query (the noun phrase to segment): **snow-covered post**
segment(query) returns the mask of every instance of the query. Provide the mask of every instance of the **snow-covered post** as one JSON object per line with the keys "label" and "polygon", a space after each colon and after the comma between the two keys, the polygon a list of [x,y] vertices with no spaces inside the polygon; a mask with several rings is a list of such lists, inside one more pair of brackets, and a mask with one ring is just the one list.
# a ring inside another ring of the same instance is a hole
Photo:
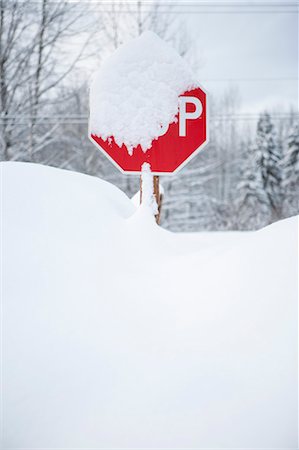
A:
{"label": "snow-covered post", "polygon": [[161,198],[159,190],[159,176],[155,176],[151,173],[150,164],[144,163],[142,166],[142,173],[140,177],[140,205],[144,206],[150,209],[155,218],[158,225],[160,221]]}

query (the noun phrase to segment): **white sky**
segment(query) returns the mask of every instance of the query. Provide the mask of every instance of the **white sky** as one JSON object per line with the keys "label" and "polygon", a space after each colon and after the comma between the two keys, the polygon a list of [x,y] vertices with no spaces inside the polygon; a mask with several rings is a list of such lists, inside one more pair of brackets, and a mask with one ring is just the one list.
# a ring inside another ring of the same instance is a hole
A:
{"label": "white sky", "polygon": [[298,14],[290,13],[290,9],[279,9],[279,13],[268,12],[254,13],[228,13],[230,9],[226,6],[227,13],[217,13],[202,14],[203,7],[193,8],[191,12],[180,18],[186,23],[203,58],[203,64],[199,72],[200,79],[208,91],[219,96],[231,82],[228,80],[234,80],[239,87],[242,103],[242,110],[251,113],[257,113],[265,108],[280,107],[288,109],[290,104],[297,109],[298,105]]}
{"label": "white sky", "polygon": [[[247,2],[249,1],[210,0],[168,1],[175,6],[173,12],[177,11],[184,27],[192,38],[193,50],[203,62],[198,72],[199,82],[216,98],[220,98],[230,85],[237,86],[240,93],[242,112],[258,115],[264,109],[286,112],[292,107],[298,111],[298,4],[292,0]],[[98,61],[93,60],[89,67],[97,65]],[[161,0],[162,5],[167,5],[167,0]],[[107,4],[111,5],[111,0],[106,0]],[[144,4],[151,2],[143,0]]]}

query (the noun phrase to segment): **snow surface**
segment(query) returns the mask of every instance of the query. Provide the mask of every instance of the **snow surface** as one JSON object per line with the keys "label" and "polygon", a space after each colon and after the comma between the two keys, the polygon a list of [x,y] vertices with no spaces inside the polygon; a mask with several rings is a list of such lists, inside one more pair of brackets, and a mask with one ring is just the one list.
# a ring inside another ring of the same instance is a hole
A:
{"label": "snow surface", "polygon": [[187,64],[173,48],[162,40],[154,32],[146,31],[142,35],[119,48],[102,66],[95,76],[90,89],[90,132],[106,140],[113,136],[119,146],[125,143],[130,153],[140,144],[144,152],[150,148],[153,140],[158,138],[176,118],[178,111],[178,96],[198,86],[197,82]]}
{"label": "snow surface", "polygon": [[50,448],[297,448],[297,219],[288,219],[254,233],[218,233],[174,234],[161,229],[116,188],[108,183],[85,175],[27,163],[2,163],[3,286],[2,291],[3,323],[3,447]]}

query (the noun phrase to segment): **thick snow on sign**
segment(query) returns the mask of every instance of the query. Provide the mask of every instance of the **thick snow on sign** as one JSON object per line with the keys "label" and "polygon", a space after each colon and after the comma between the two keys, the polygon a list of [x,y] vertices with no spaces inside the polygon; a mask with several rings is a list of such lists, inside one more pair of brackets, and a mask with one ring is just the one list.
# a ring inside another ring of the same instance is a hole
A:
{"label": "thick snow on sign", "polygon": [[132,202],[114,186],[92,177],[42,166],[22,163],[2,163],[2,239],[3,284],[2,291],[3,323],[2,337],[3,448],[279,448],[297,448],[297,219],[289,219],[254,233],[218,233],[174,234],[161,229],[140,208],[137,214]]}
{"label": "thick snow on sign", "polygon": [[145,151],[151,147],[152,141],[160,136],[175,119],[178,109],[178,96],[193,88],[198,87],[194,77],[186,63],[174,49],[152,32],[147,31],[136,39],[120,47],[103,65],[93,80],[90,91],[90,132],[106,140],[113,136],[119,146],[125,143],[130,153],[138,144]]}

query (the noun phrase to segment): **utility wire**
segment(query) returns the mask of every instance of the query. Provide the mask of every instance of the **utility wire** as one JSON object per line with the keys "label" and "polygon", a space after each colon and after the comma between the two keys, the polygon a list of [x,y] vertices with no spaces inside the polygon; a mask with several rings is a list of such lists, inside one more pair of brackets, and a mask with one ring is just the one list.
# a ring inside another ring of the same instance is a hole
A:
{"label": "utility wire", "polygon": [[[88,116],[84,116],[26,116],[25,117],[19,116],[12,116],[0,117],[0,124],[7,124],[11,123],[18,124],[22,124],[26,125],[32,120],[33,120],[40,124],[53,124],[57,123],[66,124],[88,124]],[[253,121],[258,120],[260,116],[259,114],[241,113],[237,113],[235,114],[214,114],[210,115],[210,119],[212,122],[227,121]],[[299,113],[287,114],[275,114],[275,113],[270,115],[273,120],[288,120],[292,118],[297,119],[299,118]]]}
{"label": "utility wire", "polygon": [[[2,114],[0,116],[0,120],[7,119],[14,119],[18,118],[25,119],[61,119],[65,118],[74,119],[87,119],[88,115],[84,114],[62,115],[26,115]],[[241,112],[232,113],[216,113],[211,115],[214,117],[221,117],[226,116],[224,117],[230,116],[228,117],[235,116],[244,116],[259,117],[259,113]],[[281,112],[283,113],[277,112],[273,112],[269,114],[274,117],[281,117],[298,115],[299,117],[299,112]]]}
{"label": "utility wire", "polygon": [[266,82],[271,81],[275,82],[286,81],[298,81],[299,79],[298,77],[278,77],[276,78],[225,78],[227,79],[221,78],[215,78],[201,79],[201,81],[206,82]]}
{"label": "utility wire", "polygon": [[[200,14],[204,15],[205,14],[298,14],[298,7],[297,9],[283,10],[242,10],[219,10],[215,11],[209,10],[187,10],[189,11],[183,10],[177,10],[167,11],[159,10],[159,14]],[[101,9],[102,10],[94,9],[87,10],[91,13],[99,12],[102,13],[111,13],[111,10],[107,10]],[[128,14],[137,13],[137,10],[122,10],[121,13],[124,14]],[[78,9],[75,11],[81,12],[79,11],[86,12],[86,9]]]}
{"label": "utility wire", "polygon": [[[151,11],[153,7],[157,7],[158,14],[168,14],[172,13],[181,14],[265,14],[271,13],[288,14],[294,14],[298,13],[299,2],[275,2],[271,1],[267,2],[225,2],[209,1],[187,2],[180,1],[162,2],[147,2],[143,1],[141,5],[142,7],[141,12]],[[87,7],[89,12],[113,13],[135,13],[140,12],[135,1],[129,1],[118,4],[112,1],[80,1],[71,1],[80,5],[85,5],[82,11],[86,12]],[[33,4],[40,3],[40,0],[28,0],[26,4]],[[60,0],[49,0],[49,3],[58,4]]]}
{"label": "utility wire", "polygon": [[[241,8],[269,8],[278,9],[295,8],[299,6],[299,2],[295,0],[293,1],[251,1],[253,2],[245,1],[214,1],[210,0],[182,1],[178,1],[174,0],[170,1],[146,1],[144,0],[140,2],[142,7],[147,7],[151,8],[154,7],[159,8],[163,7],[167,8],[180,6],[186,8],[194,7],[199,8],[203,7],[212,8],[218,7]],[[126,1],[124,2],[112,0],[107,1],[103,0],[91,1],[93,0],[72,0],[71,3],[75,3],[94,6],[113,7],[113,12],[118,9],[123,10],[123,8],[130,7],[130,12],[132,7],[136,6],[138,2],[136,1]],[[19,3],[33,4],[40,3],[40,0],[19,0]],[[61,0],[48,0],[48,3],[58,4]]]}

